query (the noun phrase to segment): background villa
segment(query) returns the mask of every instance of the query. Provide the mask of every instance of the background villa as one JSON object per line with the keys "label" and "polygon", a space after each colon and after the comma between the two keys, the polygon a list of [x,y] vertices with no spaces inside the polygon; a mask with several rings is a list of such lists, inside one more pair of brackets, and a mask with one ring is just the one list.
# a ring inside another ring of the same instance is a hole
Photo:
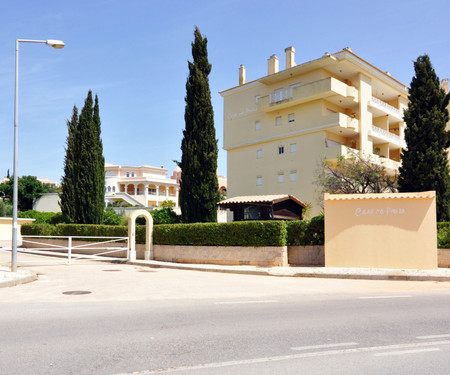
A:
{"label": "background villa", "polygon": [[[123,166],[107,163],[105,163],[105,203],[123,202],[128,204],[146,207],[160,207],[165,200],[171,201],[175,204],[175,208],[179,208],[179,195],[180,183],[182,172],[180,167],[175,168],[171,177],[167,177],[168,170],[162,167],[156,167],[147,165],[139,166]],[[218,175],[219,190],[224,192],[226,197],[227,185],[227,181],[226,177]]]}
{"label": "background villa", "polygon": [[123,166],[107,163],[105,163],[105,203],[124,202],[128,204],[146,207],[160,207],[162,202],[168,200],[174,203],[177,208],[179,205],[178,199],[179,191],[179,185],[176,179],[167,177],[168,170],[162,167],[156,167],[147,165],[139,166]]}

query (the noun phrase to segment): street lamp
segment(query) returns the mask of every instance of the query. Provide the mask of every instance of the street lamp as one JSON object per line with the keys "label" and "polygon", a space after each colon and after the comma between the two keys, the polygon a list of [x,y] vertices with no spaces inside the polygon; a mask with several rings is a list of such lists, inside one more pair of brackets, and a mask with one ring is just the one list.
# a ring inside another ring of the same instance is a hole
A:
{"label": "street lamp", "polygon": [[17,221],[18,201],[18,79],[19,57],[19,42],[30,43],[43,43],[54,48],[59,49],[64,48],[64,42],[57,40],[38,40],[16,39],[15,54],[15,91],[14,114],[14,139],[13,170],[13,210],[12,233],[12,249],[11,268],[11,272],[17,272],[17,233],[18,225]]}

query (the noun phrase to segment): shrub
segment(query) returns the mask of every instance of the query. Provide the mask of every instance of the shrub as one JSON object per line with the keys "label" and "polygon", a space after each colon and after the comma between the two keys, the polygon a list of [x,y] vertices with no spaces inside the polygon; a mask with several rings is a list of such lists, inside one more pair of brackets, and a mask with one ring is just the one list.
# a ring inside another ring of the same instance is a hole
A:
{"label": "shrub", "polygon": [[437,236],[438,248],[450,248],[450,222],[441,222],[437,224]]}
{"label": "shrub", "polygon": [[286,223],[282,221],[249,221],[247,222],[219,223],[203,223],[168,225],[155,226],[153,236],[155,244],[167,245],[230,246],[253,246],[257,247],[266,246],[286,246]]}
{"label": "shrub", "polygon": [[150,212],[152,216],[154,224],[156,225],[163,224],[173,224],[180,223],[181,221],[181,216],[176,214],[170,207],[165,207],[167,208],[163,208],[151,211]]}
{"label": "shrub", "polygon": [[291,221],[287,222],[287,244],[297,246],[322,245],[324,244],[324,219],[322,215],[313,218],[309,221]]}
{"label": "shrub", "polygon": [[17,217],[24,218],[30,218],[35,219],[35,224],[51,224],[68,223],[71,221],[60,212],[59,213],[49,212],[43,212],[32,210],[28,210],[19,213]]}
{"label": "shrub", "polygon": [[0,197],[0,217],[8,217],[12,216],[13,210],[12,204],[6,201],[3,201]]}
{"label": "shrub", "polygon": [[112,207],[109,207],[105,209],[103,217],[103,221],[102,224],[107,225],[119,225],[121,224],[122,216],[118,214],[114,211]]}

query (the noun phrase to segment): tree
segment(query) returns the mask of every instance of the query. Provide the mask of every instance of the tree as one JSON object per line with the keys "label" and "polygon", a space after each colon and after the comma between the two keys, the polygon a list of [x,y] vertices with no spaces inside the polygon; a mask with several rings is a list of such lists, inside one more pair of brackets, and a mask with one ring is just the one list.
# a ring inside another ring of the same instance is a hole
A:
{"label": "tree", "polygon": [[64,161],[64,175],[62,179],[60,201],[61,212],[67,217],[74,220],[76,215],[76,203],[75,198],[76,194],[75,189],[76,180],[75,169],[76,158],[75,141],[76,132],[78,124],[78,110],[76,106],[74,106],[71,120],[66,120],[68,131],[68,135],[66,141],[66,153]]}
{"label": "tree", "polygon": [[74,107],[72,119],[67,122],[69,134],[67,139],[67,143],[61,201],[62,210],[74,223],[89,224],[98,224],[102,222],[104,210],[104,161],[101,137],[101,125],[97,95],[95,99],[95,106],[92,97],[92,92],[89,90],[84,106],[79,116],[76,107]]}
{"label": "tree", "polygon": [[400,168],[399,185],[399,192],[416,192],[432,190],[436,190],[437,221],[449,221],[449,172],[447,154],[446,150],[449,146],[449,136],[446,130],[446,124],[449,120],[448,106],[450,97],[439,85],[439,80],[433,68],[428,55],[422,55],[414,62],[415,76],[412,80],[409,95],[409,104],[404,113],[404,119],[406,123],[405,140],[408,148],[402,151],[402,164]]}
{"label": "tree", "polygon": [[[42,183],[34,176],[24,176],[18,178],[18,209],[21,211],[31,210],[35,201],[46,192]],[[5,198],[11,200],[12,202],[14,178],[10,178],[7,182],[0,184],[0,191],[3,192]]]}
{"label": "tree", "polygon": [[186,84],[185,128],[181,147],[182,153],[181,163],[177,163],[182,168],[182,176],[180,184],[180,204],[183,222],[217,222],[217,204],[219,200],[218,183],[216,171],[218,151],[214,125],[213,112],[208,76],[211,70],[207,55],[207,38],[202,36],[197,26],[194,33],[195,39],[192,45],[193,62],[188,61],[189,75]]}
{"label": "tree", "polygon": [[335,163],[328,161],[323,161],[317,177],[316,184],[321,188],[321,192],[326,192],[336,194],[377,193],[396,192],[396,177],[388,174],[384,166],[373,163],[369,158],[363,158],[357,153],[351,151],[351,156],[347,158],[340,156]]}

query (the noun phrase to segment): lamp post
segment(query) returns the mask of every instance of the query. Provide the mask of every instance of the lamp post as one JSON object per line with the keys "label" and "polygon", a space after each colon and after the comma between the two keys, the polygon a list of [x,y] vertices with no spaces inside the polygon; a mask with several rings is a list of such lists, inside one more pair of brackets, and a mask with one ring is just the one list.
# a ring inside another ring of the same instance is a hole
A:
{"label": "lamp post", "polygon": [[13,209],[12,232],[12,249],[11,268],[11,272],[17,272],[17,233],[18,225],[17,221],[18,201],[18,79],[19,57],[19,42],[30,43],[43,43],[54,48],[59,49],[64,48],[64,42],[57,40],[40,40],[16,39],[15,52],[15,91],[14,114],[14,142],[13,165]]}

